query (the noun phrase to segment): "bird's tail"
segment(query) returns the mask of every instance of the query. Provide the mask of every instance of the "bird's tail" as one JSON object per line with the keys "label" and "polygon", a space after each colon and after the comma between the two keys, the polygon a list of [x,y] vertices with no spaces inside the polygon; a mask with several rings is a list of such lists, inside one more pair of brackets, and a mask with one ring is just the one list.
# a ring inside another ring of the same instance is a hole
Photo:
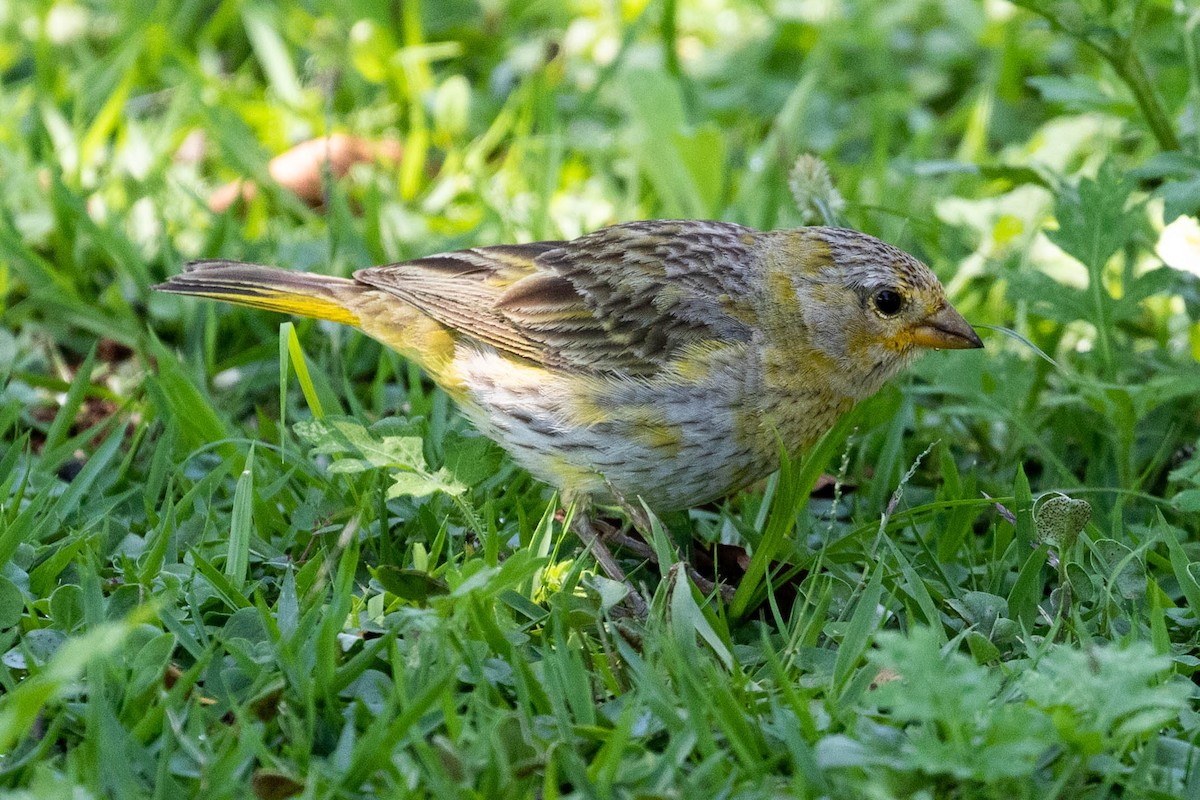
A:
{"label": "bird's tail", "polygon": [[185,271],[154,287],[158,291],[215,299],[251,307],[328,320],[350,325],[359,325],[359,318],[355,310],[355,300],[364,287],[353,280],[227,260],[194,261],[186,266]]}

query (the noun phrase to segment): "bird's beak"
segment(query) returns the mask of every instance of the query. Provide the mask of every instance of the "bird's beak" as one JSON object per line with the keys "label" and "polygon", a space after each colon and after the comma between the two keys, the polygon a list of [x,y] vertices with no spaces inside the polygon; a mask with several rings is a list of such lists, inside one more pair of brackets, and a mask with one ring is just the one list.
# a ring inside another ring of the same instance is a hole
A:
{"label": "bird's beak", "polygon": [[924,319],[912,329],[912,341],[916,346],[934,349],[969,349],[982,348],[984,344],[971,326],[952,306],[945,304],[938,310]]}

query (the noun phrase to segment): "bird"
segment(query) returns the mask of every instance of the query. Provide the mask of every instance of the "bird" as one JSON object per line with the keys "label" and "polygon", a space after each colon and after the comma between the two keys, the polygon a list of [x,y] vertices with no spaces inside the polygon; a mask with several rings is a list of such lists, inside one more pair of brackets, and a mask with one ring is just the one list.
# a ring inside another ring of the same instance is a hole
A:
{"label": "bird", "polygon": [[763,231],[728,222],[697,220],[650,220],[611,225],[571,240],[474,247],[356,271],[345,278],[226,260],[196,261],[155,289],[351,325],[418,364],[482,433],[499,443],[520,466],[558,490],[564,506],[576,503],[581,533],[610,577],[625,576],[587,521],[588,508],[639,499],[657,513],[688,509],[732,494],[777,470],[781,445],[791,455],[802,454],[858,402],[872,395],[923,351],[983,347],[975,330],[947,300],[942,285],[929,267],[904,251],[857,230],[819,226]]}

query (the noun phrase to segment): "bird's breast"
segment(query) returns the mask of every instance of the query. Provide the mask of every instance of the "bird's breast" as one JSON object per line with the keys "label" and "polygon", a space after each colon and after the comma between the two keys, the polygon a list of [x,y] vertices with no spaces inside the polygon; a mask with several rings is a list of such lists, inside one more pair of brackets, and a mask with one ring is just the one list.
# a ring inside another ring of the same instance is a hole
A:
{"label": "bird's breast", "polygon": [[847,377],[834,361],[819,351],[798,344],[763,348],[761,404],[763,431],[772,436],[777,435],[791,456],[797,456],[816,443],[855,402],[855,397],[844,384]]}
{"label": "bird's breast", "polygon": [[603,503],[615,492],[629,499],[640,497],[659,512],[685,508],[727,495],[774,470],[778,449],[773,436],[764,436],[760,364],[738,345],[693,351],[677,365],[651,378],[558,371],[515,361],[493,350],[465,349],[455,361],[456,379],[467,388],[462,407],[475,424],[509,451],[530,472],[570,494],[589,496]]}

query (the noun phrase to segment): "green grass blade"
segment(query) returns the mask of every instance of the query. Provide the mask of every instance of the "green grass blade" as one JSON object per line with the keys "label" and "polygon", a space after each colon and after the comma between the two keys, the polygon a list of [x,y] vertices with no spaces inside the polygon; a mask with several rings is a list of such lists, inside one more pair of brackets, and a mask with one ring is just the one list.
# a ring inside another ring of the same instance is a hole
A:
{"label": "green grass blade", "polygon": [[765,575],[770,563],[782,549],[787,536],[794,527],[797,514],[803,509],[813,488],[828,463],[842,449],[845,439],[856,425],[857,414],[853,411],[843,416],[806,455],[799,470],[795,469],[791,460],[786,453],[781,453],[781,464],[774,502],[764,533],[736,590],[730,609],[730,617],[735,620],[740,619],[761,600]]}
{"label": "green grass blade", "polygon": [[883,593],[883,567],[877,564],[872,571],[866,586],[859,598],[837,652],[837,657],[833,672],[832,688],[833,692],[839,694],[845,689],[847,682],[864,655],[875,632],[878,628],[880,620],[878,607]]}
{"label": "green grass blade", "polygon": [[233,509],[227,555],[224,572],[233,588],[240,592],[244,586],[249,559],[250,541],[253,530],[254,472],[255,452],[254,445],[251,445],[242,474],[238,477],[233,502]]}

